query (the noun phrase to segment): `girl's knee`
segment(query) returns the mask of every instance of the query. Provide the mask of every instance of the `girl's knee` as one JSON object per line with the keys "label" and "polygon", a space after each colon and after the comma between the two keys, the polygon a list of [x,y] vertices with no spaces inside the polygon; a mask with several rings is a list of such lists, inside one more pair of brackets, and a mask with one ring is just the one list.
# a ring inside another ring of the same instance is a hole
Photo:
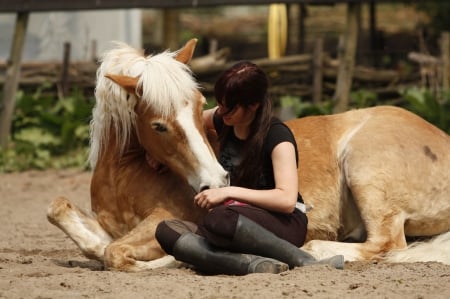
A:
{"label": "girl's knee", "polygon": [[187,233],[195,233],[198,227],[193,223],[174,219],[172,220],[165,220],[161,222],[157,225],[155,233],[155,237],[159,243],[162,249],[168,254],[172,254],[174,245],[182,234]]}
{"label": "girl's knee", "polygon": [[228,238],[232,238],[234,234],[239,214],[238,212],[232,209],[227,206],[219,206],[219,207],[212,209],[205,217],[203,221],[203,228],[210,233],[214,234]]}

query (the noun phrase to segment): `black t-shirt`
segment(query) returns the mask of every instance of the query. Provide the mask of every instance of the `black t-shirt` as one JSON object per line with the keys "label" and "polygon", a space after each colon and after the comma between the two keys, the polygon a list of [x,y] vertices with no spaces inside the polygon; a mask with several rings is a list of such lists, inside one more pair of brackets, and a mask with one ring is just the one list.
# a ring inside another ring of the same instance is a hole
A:
{"label": "black t-shirt", "polygon": [[[272,118],[270,127],[267,135],[264,141],[263,147],[262,170],[260,174],[254,174],[259,176],[257,183],[256,189],[275,189],[275,184],[271,154],[274,148],[279,144],[283,142],[289,142],[293,144],[295,149],[297,167],[298,165],[298,154],[296,141],[290,129],[282,122],[276,118]],[[244,145],[244,141],[236,137],[233,130],[231,130],[220,152],[219,158],[219,162],[230,175],[232,183],[234,181],[235,175],[234,169],[241,161],[241,150]],[[224,126],[223,119],[215,114],[213,119],[216,132],[220,135]],[[298,201],[304,203],[299,193]]]}

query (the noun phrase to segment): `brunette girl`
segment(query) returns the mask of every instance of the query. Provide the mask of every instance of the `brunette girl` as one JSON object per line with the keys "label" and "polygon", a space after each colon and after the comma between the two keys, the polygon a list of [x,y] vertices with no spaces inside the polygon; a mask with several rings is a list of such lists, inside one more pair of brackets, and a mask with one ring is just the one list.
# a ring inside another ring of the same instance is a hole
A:
{"label": "brunette girl", "polygon": [[289,128],[273,116],[271,99],[268,94],[268,78],[260,68],[251,62],[240,62],[225,71],[215,84],[215,97],[219,106],[204,112],[204,124],[207,130],[214,130],[219,138],[220,148],[219,161],[230,174],[230,186],[221,188],[203,190],[194,197],[196,205],[209,210],[201,223],[196,224],[180,220],[165,220],[157,226],[156,237],[163,249],[178,260],[191,264],[200,271],[212,274],[227,274],[242,275],[255,272],[278,273],[294,267],[319,263],[342,269],[344,262],[343,256],[336,256],[319,261],[297,247],[304,245],[308,221],[303,209],[303,200],[298,191],[298,176],[297,172],[298,158],[297,146],[293,135]]}

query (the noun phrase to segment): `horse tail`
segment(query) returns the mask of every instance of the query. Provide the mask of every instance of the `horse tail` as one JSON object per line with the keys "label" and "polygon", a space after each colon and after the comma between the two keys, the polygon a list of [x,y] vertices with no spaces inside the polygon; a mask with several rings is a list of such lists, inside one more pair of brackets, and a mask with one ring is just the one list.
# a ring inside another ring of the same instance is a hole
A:
{"label": "horse tail", "polygon": [[428,240],[411,243],[406,249],[398,250],[394,250],[388,253],[385,258],[385,261],[392,263],[405,262],[440,262],[444,264],[450,265],[450,230],[448,232],[438,235]]}

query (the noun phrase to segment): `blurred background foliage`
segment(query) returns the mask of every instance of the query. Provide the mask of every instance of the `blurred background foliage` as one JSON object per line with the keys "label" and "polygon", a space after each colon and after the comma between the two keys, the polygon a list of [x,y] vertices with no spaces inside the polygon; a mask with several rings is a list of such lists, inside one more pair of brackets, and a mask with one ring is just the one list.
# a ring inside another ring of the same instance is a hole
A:
{"label": "blurred background foliage", "polygon": [[15,112],[12,125],[12,131],[8,147],[0,150],[0,172],[22,171],[29,169],[63,168],[74,167],[87,167],[87,154],[89,147],[89,123],[94,102],[94,98],[87,98],[75,89],[69,97],[59,98],[51,93],[44,93],[49,85],[44,85],[31,95],[22,91],[18,92]]}
{"label": "blurred background foliage", "polygon": [[410,3],[414,5],[419,11],[423,11],[429,18],[430,22],[430,26],[427,26],[430,30],[432,34],[437,35],[441,32],[450,30],[450,18],[448,17],[450,14],[450,1],[446,0],[442,0],[438,1],[410,1]]}
{"label": "blurred background foliage", "polygon": [[[30,169],[65,168],[74,167],[84,169],[88,169],[87,159],[89,147],[89,124],[91,117],[91,112],[95,102],[93,94],[89,96],[75,88],[69,96],[63,97],[54,93],[54,86],[45,83],[34,91],[21,91],[17,94],[17,98],[9,146],[0,150],[0,172],[24,171]],[[399,88],[398,93],[401,97],[388,101],[379,98],[375,93],[365,89],[355,89],[350,96],[350,109],[367,107],[388,104],[403,107],[417,114],[446,132],[450,134],[450,90],[434,91],[425,88],[413,87]],[[434,36],[436,40],[442,31],[450,31],[450,1],[410,1],[410,5],[427,15],[429,20],[426,25],[426,33]],[[278,111],[282,110],[289,111],[289,117],[302,117],[312,115],[332,114],[333,102],[331,98],[325,99],[319,104],[315,104],[309,100],[287,94],[274,99]],[[314,14],[311,13],[309,28],[314,27]],[[210,99],[206,108],[215,106],[214,100]],[[330,18],[325,19],[319,19],[315,21],[321,25]],[[185,38],[190,37],[193,32],[183,32]],[[195,21],[202,15],[184,21]],[[222,12],[218,7],[214,13]],[[335,27],[341,23],[330,23]],[[312,36],[320,33],[312,31]],[[246,37],[245,42],[249,43],[250,39]],[[402,18],[398,23],[406,22]],[[402,63],[403,68],[409,64]],[[143,28],[153,28],[151,25]],[[236,38],[234,33],[230,38]],[[379,24],[384,26],[386,21]],[[385,14],[380,13],[380,18]],[[210,19],[208,14],[205,19]]]}
{"label": "blurred background foliage", "polygon": [[[350,109],[355,109],[375,106],[380,105],[393,105],[404,108],[418,115],[447,133],[450,134],[450,90],[442,91],[437,94],[429,89],[414,87],[400,90],[401,98],[391,102],[379,101],[375,93],[365,90],[358,90],[351,93]],[[303,117],[311,115],[323,115],[332,113],[333,103],[331,99],[320,104],[316,104],[309,102],[303,102],[301,98],[285,96],[280,99],[280,107],[289,107],[294,113],[296,117]]]}
{"label": "blurred background foliage", "polygon": [[[12,128],[11,140],[8,148],[0,150],[0,172],[24,171],[30,169],[65,168],[74,167],[84,169],[88,169],[87,158],[89,147],[89,126],[94,99],[90,97],[86,97],[76,90],[68,97],[60,98],[44,93],[46,85],[33,94],[19,93]],[[428,89],[410,88],[401,91],[402,97],[402,102],[397,104],[417,114],[448,133],[450,133],[450,91],[446,91],[436,95]],[[292,117],[302,117],[312,115],[322,115],[332,113],[332,100],[325,101],[320,104],[314,104],[310,102],[304,102],[300,97],[284,96],[279,99],[279,108],[289,109]],[[365,90],[361,90],[351,93],[351,109],[375,106],[380,104],[375,94]],[[207,107],[214,106],[214,100],[208,101]]]}

